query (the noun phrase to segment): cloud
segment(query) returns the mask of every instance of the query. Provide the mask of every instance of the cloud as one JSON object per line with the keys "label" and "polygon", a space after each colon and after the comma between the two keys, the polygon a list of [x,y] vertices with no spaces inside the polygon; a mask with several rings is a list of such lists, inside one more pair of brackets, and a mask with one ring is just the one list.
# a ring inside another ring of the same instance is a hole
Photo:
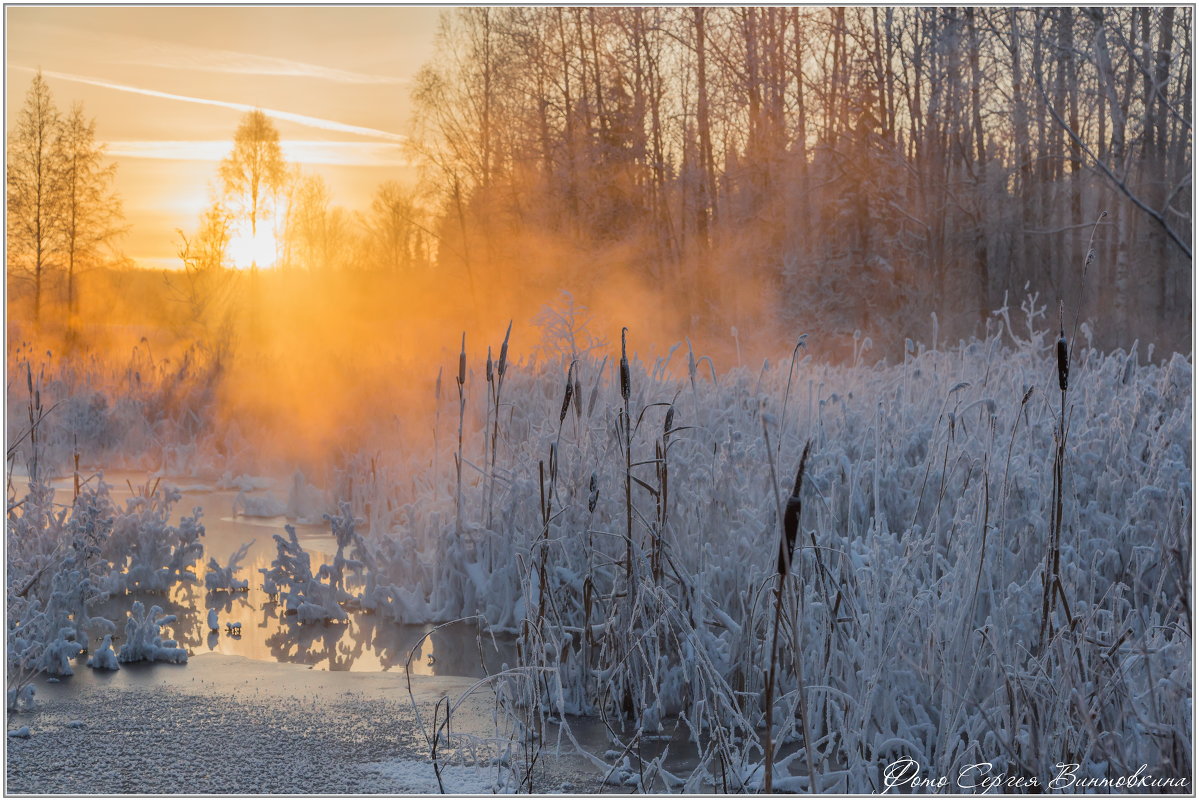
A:
{"label": "cloud", "polygon": [[[157,98],[230,109],[243,112],[249,112],[257,109],[272,118],[322,130],[344,133],[401,143],[407,141],[407,137],[397,133],[284,111],[262,108],[247,104],[181,95],[117,83],[96,78],[65,73],[43,70],[43,76],[124,92]],[[36,71],[27,67],[14,67],[29,72]]]}
{"label": "cloud", "polygon": [[36,31],[62,45],[68,45],[75,49],[84,45],[90,53],[100,48],[113,51],[105,61],[110,63],[178,70],[233,74],[292,77],[323,80],[348,84],[404,84],[407,80],[398,77],[343,70],[291,59],[172,42],[168,44],[137,36],[121,34],[106,34],[100,39],[92,32],[65,26],[33,23],[25,26],[25,30]]}
{"label": "cloud", "polygon": [[[309,140],[282,140],[281,145],[285,159],[292,163],[349,166],[402,167],[410,164],[397,145],[380,143]],[[230,140],[125,140],[106,142],[106,154],[112,157],[217,162],[225,158],[231,149]]]}

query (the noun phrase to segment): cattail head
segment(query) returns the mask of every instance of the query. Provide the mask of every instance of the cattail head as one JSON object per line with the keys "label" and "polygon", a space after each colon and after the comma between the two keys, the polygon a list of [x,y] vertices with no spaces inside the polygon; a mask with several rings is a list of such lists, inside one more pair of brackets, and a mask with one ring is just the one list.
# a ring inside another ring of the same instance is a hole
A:
{"label": "cattail head", "polygon": [[1064,304],[1059,300],[1059,338],[1056,345],[1058,378],[1059,387],[1062,392],[1066,392],[1068,388],[1069,360],[1069,350],[1064,331]]}
{"label": "cattail head", "polygon": [[463,333],[459,358],[457,381],[460,387],[465,384],[466,376],[465,333]]}
{"label": "cattail head", "polygon": [[621,335],[621,342],[622,352],[620,366],[621,396],[625,401],[629,400],[630,394],[630,379],[629,364],[627,356],[627,327],[623,327]]}
{"label": "cattail head", "polygon": [[577,419],[581,419],[582,413],[582,391],[580,381],[578,375],[578,371],[576,371],[574,381],[574,392],[573,397],[575,414]]}
{"label": "cattail head", "polygon": [[589,513],[594,512],[599,496],[598,481],[596,473],[594,471],[591,475],[590,480],[588,507]]}
{"label": "cattail head", "polygon": [[507,360],[509,337],[511,332],[512,322],[510,321],[501,347],[497,369],[501,381],[505,374],[507,367]]}
{"label": "cattail head", "polygon": [[1057,367],[1059,388],[1063,392],[1068,391],[1069,366],[1069,359],[1068,346],[1063,332],[1057,342]]}
{"label": "cattail head", "polygon": [[492,352],[490,345],[487,352],[486,369],[486,380],[488,384],[492,384],[494,379],[493,370]]}
{"label": "cattail head", "polygon": [[669,438],[674,426],[675,408],[673,404],[668,407],[665,417],[663,429],[663,443],[665,444],[669,442]]}
{"label": "cattail head", "polygon": [[560,411],[560,415],[559,419],[560,425],[563,423],[571,404],[572,397],[574,393],[574,386],[572,380],[572,376],[574,365],[573,362],[568,370],[568,375],[566,381],[563,399]]}
{"label": "cattail head", "polygon": [[799,526],[802,509],[801,492],[808,458],[810,453],[811,441],[809,440],[805,445],[800,461],[792,494],[787,501],[784,512],[784,526],[785,542],[781,543],[778,561],[778,573],[785,576],[792,561],[799,531]]}
{"label": "cattail head", "polygon": [[435,385],[435,397],[436,401],[441,402],[442,388],[443,368],[439,368],[439,369]]}

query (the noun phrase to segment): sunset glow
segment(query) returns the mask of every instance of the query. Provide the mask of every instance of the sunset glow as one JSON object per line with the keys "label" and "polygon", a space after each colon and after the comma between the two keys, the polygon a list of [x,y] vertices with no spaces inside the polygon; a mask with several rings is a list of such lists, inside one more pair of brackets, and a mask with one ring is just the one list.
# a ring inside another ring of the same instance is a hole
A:
{"label": "sunset glow", "polygon": [[275,267],[278,254],[278,243],[272,225],[260,225],[257,233],[252,233],[248,225],[241,225],[230,239],[229,246],[229,262],[234,268],[244,270],[253,268],[268,269]]}
{"label": "sunset glow", "polygon": [[200,5],[6,5],[6,792],[29,796],[610,794],[859,796],[873,793],[1193,790],[1194,367],[1193,6],[766,5]]}

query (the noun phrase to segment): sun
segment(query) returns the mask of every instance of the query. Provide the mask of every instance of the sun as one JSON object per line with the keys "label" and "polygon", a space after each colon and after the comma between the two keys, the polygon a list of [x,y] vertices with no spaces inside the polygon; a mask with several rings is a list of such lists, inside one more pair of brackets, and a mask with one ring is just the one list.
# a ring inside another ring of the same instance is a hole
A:
{"label": "sun", "polygon": [[277,242],[271,225],[260,225],[256,234],[252,234],[247,225],[238,230],[229,241],[228,252],[231,264],[237,269],[250,269],[254,267],[261,269],[268,269],[274,267],[277,259]]}

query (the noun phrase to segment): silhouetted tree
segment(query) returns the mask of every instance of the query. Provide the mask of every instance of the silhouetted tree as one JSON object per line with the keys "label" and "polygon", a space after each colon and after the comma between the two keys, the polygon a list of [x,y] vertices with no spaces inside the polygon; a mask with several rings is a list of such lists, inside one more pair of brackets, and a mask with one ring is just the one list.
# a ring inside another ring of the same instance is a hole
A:
{"label": "silhouetted tree", "polygon": [[44,283],[47,273],[61,253],[60,225],[63,218],[59,177],[55,165],[55,144],[59,133],[60,117],[47,84],[39,70],[30,87],[8,142],[7,187],[8,211],[7,234],[9,277],[16,273],[27,275],[33,281],[33,316],[35,325],[40,322]]}
{"label": "silhouetted tree", "polygon": [[256,110],[246,114],[235,133],[233,150],[221,164],[220,173],[227,195],[238,203],[250,224],[251,236],[256,235],[258,222],[266,210],[267,203],[274,201],[285,182],[287,171],[280,144],[278,130],[262,111]]}
{"label": "silhouetted tree", "polygon": [[100,254],[99,249],[120,233],[121,203],[111,187],[117,165],[103,162],[104,149],[95,141],[95,122],[86,118],[81,104],[76,103],[61,124],[61,129],[55,143],[53,158],[56,166],[59,189],[57,196],[60,203],[61,247],[66,275],[68,314],[73,316],[77,311],[78,298],[77,277],[79,271],[95,263]]}

